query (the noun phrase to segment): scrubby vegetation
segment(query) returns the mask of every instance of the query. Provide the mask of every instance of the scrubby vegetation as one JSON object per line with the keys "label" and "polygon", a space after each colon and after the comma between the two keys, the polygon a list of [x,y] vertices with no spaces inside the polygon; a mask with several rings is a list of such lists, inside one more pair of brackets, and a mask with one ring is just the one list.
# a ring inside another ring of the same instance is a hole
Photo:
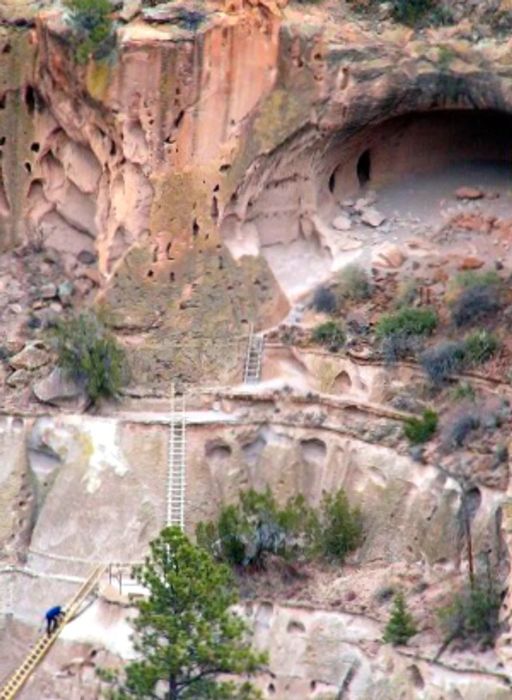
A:
{"label": "scrubby vegetation", "polygon": [[384,360],[388,363],[393,363],[397,361],[416,356],[422,346],[421,336],[411,335],[407,333],[393,333],[381,339],[380,347]]}
{"label": "scrubby vegetation", "polygon": [[462,382],[454,388],[452,392],[452,396],[453,400],[458,401],[468,400],[473,401],[475,400],[476,394],[474,389],[472,385],[468,382]]}
{"label": "scrubby vegetation", "polygon": [[395,596],[392,610],[390,618],[387,624],[383,638],[383,641],[395,645],[403,645],[407,644],[408,640],[418,632],[412,616],[407,609],[405,599],[402,592],[398,592]]}
{"label": "scrubby vegetation", "polygon": [[461,369],[465,360],[465,355],[464,344],[458,341],[442,341],[434,346],[424,351],[420,356],[420,362],[423,368],[434,385],[441,385],[447,378]]}
{"label": "scrubby vegetation", "polygon": [[464,347],[465,361],[467,365],[472,366],[478,365],[483,363],[490,359],[497,351],[499,347],[499,340],[492,334],[485,330],[478,330],[466,337],[464,341]]}
{"label": "scrubby vegetation", "polygon": [[328,321],[315,327],[312,332],[312,341],[326,347],[332,352],[337,352],[345,344],[345,332],[340,322]]}
{"label": "scrubby vegetation", "polygon": [[109,332],[105,325],[94,313],[88,312],[58,323],[54,331],[55,342],[58,358],[58,364],[67,374],[84,387],[87,394],[92,403],[96,402],[102,397],[108,398],[117,396],[125,378],[126,372],[126,366],[125,355],[114,336]]}
{"label": "scrubby vegetation", "polygon": [[438,416],[436,412],[430,409],[426,409],[423,413],[421,418],[410,418],[405,421],[404,428],[404,434],[412,444],[420,444],[428,441],[436,433],[438,422]]}
{"label": "scrubby vegetation", "polygon": [[196,531],[197,541],[219,560],[244,569],[264,569],[268,554],[277,555],[288,560],[302,560],[317,558],[342,562],[348,553],[357,548],[362,540],[362,521],[359,509],[350,507],[344,490],[325,495],[318,509],[311,508],[301,495],[291,498],[282,508],[278,505],[271,491],[268,489],[262,493],[251,490],[240,493],[240,502],[236,505],[224,506],[216,522],[200,523]]}
{"label": "scrubby vegetation", "polygon": [[475,407],[462,406],[446,418],[443,425],[443,446],[446,451],[462,447],[470,433],[475,430],[480,426],[480,418]]}
{"label": "scrubby vegetation", "polygon": [[419,289],[417,281],[414,279],[410,279],[399,284],[396,293],[395,303],[394,304],[395,308],[399,309],[403,307],[410,307],[417,300],[419,293]]}
{"label": "scrubby vegetation", "polygon": [[322,313],[333,314],[337,308],[337,300],[333,291],[328,288],[321,286],[315,290],[312,302],[312,306],[315,311]]}
{"label": "scrubby vegetation", "polygon": [[458,327],[470,325],[482,320],[491,318],[498,312],[502,305],[502,280],[496,272],[492,271],[482,273],[467,271],[456,275],[447,293],[447,300],[451,307],[453,323]]}
{"label": "scrubby vegetation", "polygon": [[476,639],[488,646],[492,644],[499,628],[499,619],[500,599],[495,582],[490,576],[485,580],[480,580],[455,595],[451,603],[437,611],[441,626],[448,640],[459,638],[464,639]]}
{"label": "scrubby vegetation", "polygon": [[371,283],[367,272],[361,267],[355,264],[351,264],[343,268],[339,273],[338,278],[337,289],[340,300],[362,301],[371,297],[372,291]]}
{"label": "scrubby vegetation", "polygon": [[108,54],[112,47],[114,39],[113,28],[113,23],[111,18],[112,6],[108,0],[64,0],[65,7],[68,9],[70,21],[74,33],[75,47],[75,56],[78,63],[86,63],[89,57],[101,58]]}
{"label": "scrubby vegetation", "polygon": [[408,307],[400,310],[395,313],[383,315],[376,324],[376,333],[379,338],[384,338],[393,335],[411,336],[415,335],[420,336],[428,335],[432,333],[436,327],[438,321],[436,312],[432,309],[426,308],[414,308]]}
{"label": "scrubby vegetation", "polygon": [[439,386],[452,375],[466,368],[475,366],[483,363],[490,359],[497,351],[499,347],[499,341],[493,334],[482,329],[469,334],[463,341],[442,341],[422,353],[419,358],[423,368],[434,385]]}

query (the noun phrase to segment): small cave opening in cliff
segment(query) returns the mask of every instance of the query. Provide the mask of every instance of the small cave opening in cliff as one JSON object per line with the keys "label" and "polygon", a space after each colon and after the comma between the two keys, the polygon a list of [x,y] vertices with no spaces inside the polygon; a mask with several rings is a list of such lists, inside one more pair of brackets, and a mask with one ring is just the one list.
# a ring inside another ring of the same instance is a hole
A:
{"label": "small cave opening in cliff", "polygon": [[356,168],[358,181],[360,186],[363,187],[370,181],[371,177],[371,159],[370,150],[366,149],[359,158],[357,164]]}

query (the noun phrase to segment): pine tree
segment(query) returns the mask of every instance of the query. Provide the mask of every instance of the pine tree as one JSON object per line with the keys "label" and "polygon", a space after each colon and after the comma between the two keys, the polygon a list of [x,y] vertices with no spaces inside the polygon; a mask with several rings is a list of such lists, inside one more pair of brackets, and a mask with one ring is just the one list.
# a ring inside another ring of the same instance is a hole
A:
{"label": "pine tree", "polygon": [[403,593],[400,592],[395,595],[392,612],[384,633],[383,641],[394,645],[403,644],[407,644],[408,640],[418,632],[412,616],[407,609]]}
{"label": "pine tree", "polygon": [[215,562],[207,552],[191,543],[179,528],[167,527],[150,545],[150,554],[143,565],[134,569],[135,578],[149,591],[148,597],[136,603],[138,614],[133,621],[135,630],[134,645],[139,659],[126,665],[120,678],[107,671],[100,675],[112,684],[107,696],[113,700],[128,700],[134,698],[164,698],[171,700],[252,700],[260,696],[249,682],[235,682],[225,678],[230,674],[242,675],[256,671],[265,661],[264,655],[253,652],[246,638],[248,629],[243,620],[230,610],[238,600],[228,568]]}

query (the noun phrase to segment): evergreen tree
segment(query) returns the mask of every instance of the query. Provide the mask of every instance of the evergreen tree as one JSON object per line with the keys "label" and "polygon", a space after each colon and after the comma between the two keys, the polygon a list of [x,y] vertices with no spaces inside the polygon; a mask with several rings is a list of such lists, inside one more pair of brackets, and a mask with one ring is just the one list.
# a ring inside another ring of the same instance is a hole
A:
{"label": "evergreen tree", "polygon": [[225,677],[230,674],[242,675],[256,671],[265,661],[264,655],[253,652],[246,638],[248,630],[243,620],[231,611],[230,607],[238,601],[228,567],[215,562],[207,552],[191,543],[179,528],[167,527],[150,545],[150,554],[143,565],[134,569],[135,578],[148,590],[148,597],[135,603],[139,615],[132,621],[135,629],[134,644],[139,659],[126,665],[121,676],[116,678],[111,672],[103,672],[102,676],[112,684],[106,696],[114,700],[128,700],[134,698],[163,698],[170,700],[252,700],[260,696],[250,683],[230,681]]}
{"label": "evergreen tree", "polygon": [[391,615],[385,630],[383,641],[394,645],[403,644],[407,644],[408,640],[417,633],[417,630],[412,616],[407,609],[403,593],[399,592],[395,596]]}

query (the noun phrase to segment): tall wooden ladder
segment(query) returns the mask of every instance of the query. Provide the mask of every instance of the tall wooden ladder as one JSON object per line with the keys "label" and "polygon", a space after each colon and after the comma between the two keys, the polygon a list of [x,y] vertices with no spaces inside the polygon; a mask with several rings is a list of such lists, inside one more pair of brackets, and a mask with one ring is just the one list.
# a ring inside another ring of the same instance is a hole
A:
{"label": "tall wooden ladder", "polygon": [[263,335],[255,333],[252,324],[250,330],[246,357],[244,371],[244,384],[250,384],[259,383],[261,376],[261,368],[264,343],[264,339]]}
{"label": "tall wooden ladder", "polygon": [[105,569],[104,564],[96,567],[89,577],[81,586],[75,595],[64,609],[64,614],[60,623],[51,635],[46,634],[37,641],[18,668],[12,675],[0,691],[0,700],[12,700],[18,693],[26,681],[41,662],[59,635],[63,627],[78,614],[81,606],[86,599],[93,591]]}
{"label": "tall wooden ladder", "polygon": [[184,393],[180,396],[176,394],[173,386],[171,397],[171,409],[169,427],[168,466],[167,501],[166,525],[176,526],[183,530],[185,523],[185,499],[186,477],[186,419],[185,398]]}

